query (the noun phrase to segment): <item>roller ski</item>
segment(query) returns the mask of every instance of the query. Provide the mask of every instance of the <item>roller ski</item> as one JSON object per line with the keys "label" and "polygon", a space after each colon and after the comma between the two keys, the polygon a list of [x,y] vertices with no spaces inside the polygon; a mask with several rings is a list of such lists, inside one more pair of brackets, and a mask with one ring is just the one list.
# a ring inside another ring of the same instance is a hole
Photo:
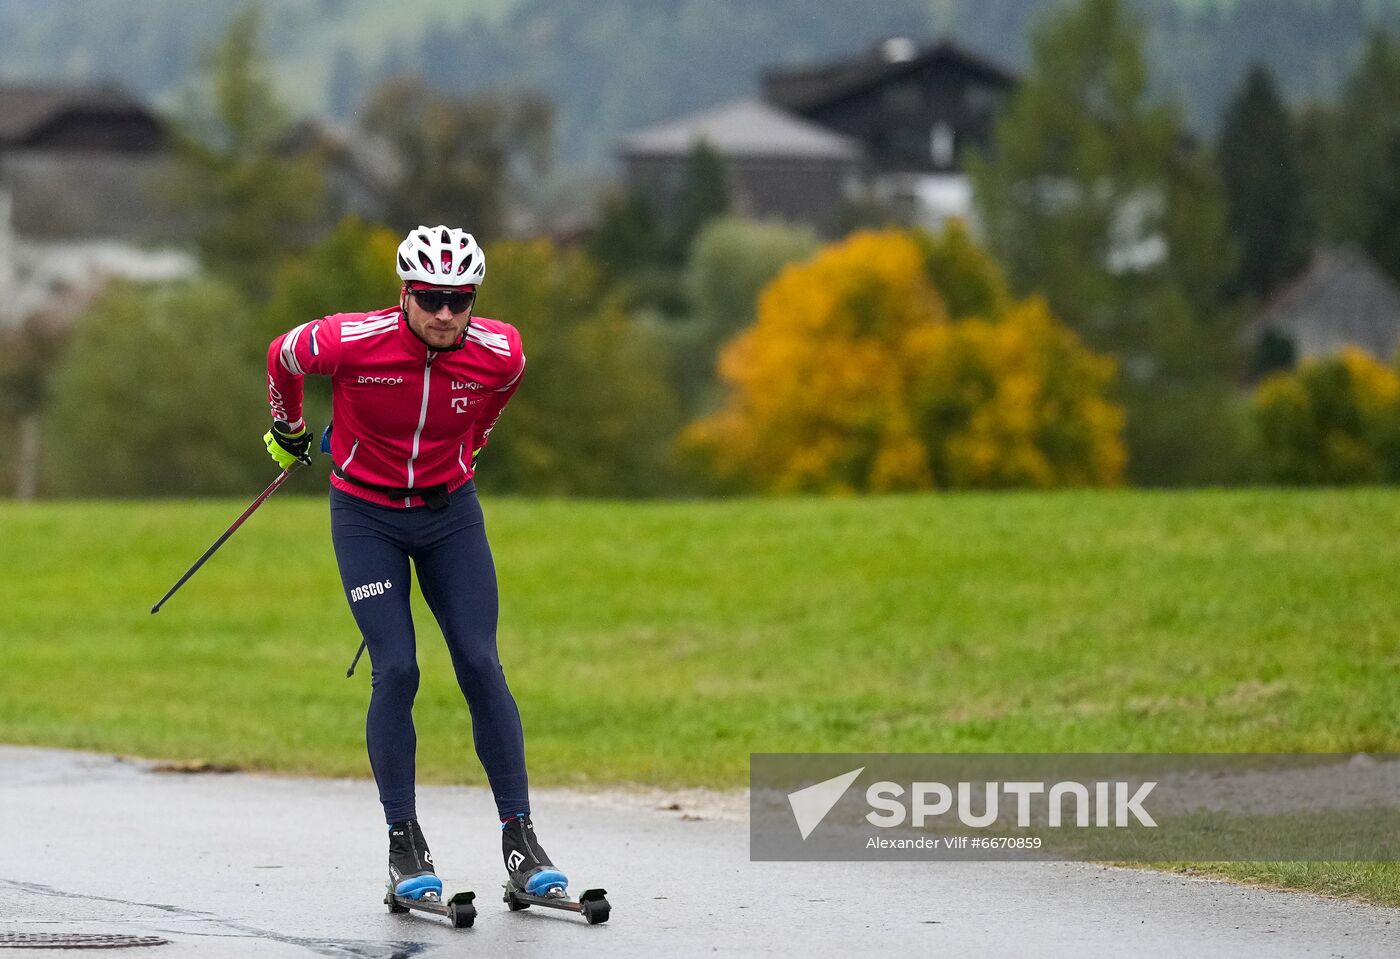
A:
{"label": "roller ski", "polygon": [[504,888],[503,900],[512,912],[528,908],[532,905],[578,913],[590,924],[601,924],[609,919],[610,907],[603,889],[586,889],[576,901],[567,895],[568,878],[552,862],[539,844],[528,816],[520,815],[502,822],[502,844],[508,880]]}
{"label": "roller ski", "polygon": [[471,927],[475,919],[474,892],[457,893],[447,902],[443,901],[441,880],[436,876],[431,855],[416,819],[390,825],[389,876],[384,901],[390,913],[401,914],[415,910],[449,918],[455,928]]}

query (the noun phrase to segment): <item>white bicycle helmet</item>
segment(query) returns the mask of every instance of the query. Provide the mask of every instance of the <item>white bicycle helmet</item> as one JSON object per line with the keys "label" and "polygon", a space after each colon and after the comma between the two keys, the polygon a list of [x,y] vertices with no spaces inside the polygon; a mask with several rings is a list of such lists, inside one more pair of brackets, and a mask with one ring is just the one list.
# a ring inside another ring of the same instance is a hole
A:
{"label": "white bicycle helmet", "polygon": [[485,275],[485,255],[473,236],[460,229],[440,225],[435,227],[420,226],[409,233],[399,246],[397,252],[397,273],[405,282],[416,281],[439,286],[455,287],[481,284]]}

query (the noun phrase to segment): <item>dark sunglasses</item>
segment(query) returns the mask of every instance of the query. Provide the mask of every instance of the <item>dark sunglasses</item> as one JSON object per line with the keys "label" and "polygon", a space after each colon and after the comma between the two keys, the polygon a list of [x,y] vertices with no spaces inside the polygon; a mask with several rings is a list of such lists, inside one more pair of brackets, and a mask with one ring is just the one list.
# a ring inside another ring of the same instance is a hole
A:
{"label": "dark sunglasses", "polygon": [[475,291],[417,290],[411,292],[418,305],[424,310],[430,313],[437,313],[445,304],[453,314],[460,314],[467,311],[472,307],[475,297]]}

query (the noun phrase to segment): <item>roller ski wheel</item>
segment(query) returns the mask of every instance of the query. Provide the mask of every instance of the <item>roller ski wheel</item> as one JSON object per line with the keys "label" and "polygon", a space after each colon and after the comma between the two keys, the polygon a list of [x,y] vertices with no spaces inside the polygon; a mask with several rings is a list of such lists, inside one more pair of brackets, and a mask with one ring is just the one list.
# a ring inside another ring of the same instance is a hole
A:
{"label": "roller ski wheel", "polygon": [[471,928],[478,913],[474,903],[475,893],[470,891],[456,893],[445,903],[436,893],[429,893],[420,898],[411,899],[396,895],[390,890],[386,890],[384,901],[390,914],[404,914],[416,911],[447,918],[454,928]]}
{"label": "roller ski wheel", "polygon": [[577,900],[571,899],[560,890],[544,895],[533,895],[523,890],[511,879],[505,884],[503,900],[511,912],[519,911],[535,906],[577,913],[589,924],[600,924],[606,922],[610,915],[610,906],[604,889],[589,889],[584,891]]}

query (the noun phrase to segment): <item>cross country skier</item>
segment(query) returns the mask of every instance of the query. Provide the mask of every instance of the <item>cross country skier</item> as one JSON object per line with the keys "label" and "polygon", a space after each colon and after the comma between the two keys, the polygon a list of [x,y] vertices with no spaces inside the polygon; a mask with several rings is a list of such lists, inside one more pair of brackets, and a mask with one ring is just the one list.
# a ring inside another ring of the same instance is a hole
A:
{"label": "cross country skier", "polygon": [[371,658],[373,679],[366,729],[368,751],[389,831],[389,886],[406,899],[440,898],[442,887],[416,817],[413,703],[419,680],[410,603],[409,560],[413,560],[421,590],[448,644],[456,677],[469,706],[476,751],[487,775],[499,813],[506,869],[518,888],[536,895],[563,895],[567,880],[540,847],[531,822],[521,719],[498,658],[496,639],[498,599],[494,567],[473,479],[476,460],[523,373],[525,362],[519,331],[507,323],[471,316],[476,292],[485,275],[485,255],[470,233],[440,226],[414,228],[397,248],[397,273],[403,282],[398,305],[369,313],[340,313],[300,325],[272,341],[268,352],[269,398],[274,423],[264,438],[269,454],[284,469],[297,461],[309,463],[310,433],[302,415],[303,377],[310,373],[331,377],[334,429],[330,432],[332,541],[350,608]]}

